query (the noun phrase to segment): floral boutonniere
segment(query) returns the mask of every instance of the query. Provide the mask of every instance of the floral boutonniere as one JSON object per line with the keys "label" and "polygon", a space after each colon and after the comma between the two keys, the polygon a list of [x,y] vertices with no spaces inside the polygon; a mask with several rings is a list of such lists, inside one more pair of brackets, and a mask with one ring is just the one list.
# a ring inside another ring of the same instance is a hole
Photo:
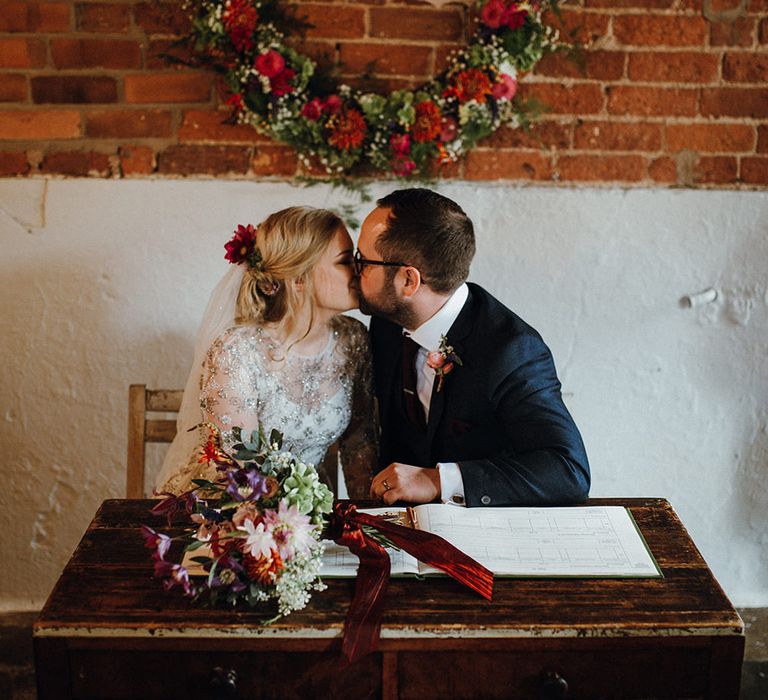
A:
{"label": "floral boutonniere", "polygon": [[438,380],[437,392],[441,391],[444,381],[444,377],[452,371],[456,365],[462,366],[462,362],[459,356],[454,352],[454,348],[448,344],[447,337],[442,334],[438,350],[428,352],[427,357],[427,365],[434,370]]}

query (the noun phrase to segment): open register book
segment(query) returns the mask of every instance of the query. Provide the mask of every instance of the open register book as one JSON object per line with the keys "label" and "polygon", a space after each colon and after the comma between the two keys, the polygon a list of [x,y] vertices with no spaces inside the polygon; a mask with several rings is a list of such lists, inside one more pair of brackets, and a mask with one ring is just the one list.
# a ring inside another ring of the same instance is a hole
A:
{"label": "open register book", "polygon": [[[496,576],[521,577],[601,577],[662,577],[661,572],[628,510],[620,506],[474,508],[463,508],[440,504],[428,504],[409,508],[392,507],[360,510],[375,515],[384,515],[401,524],[437,534],[494,572]],[[345,547],[327,541],[321,577],[355,577],[359,560]],[[392,576],[441,574],[440,570],[424,565],[403,550],[390,550]]]}

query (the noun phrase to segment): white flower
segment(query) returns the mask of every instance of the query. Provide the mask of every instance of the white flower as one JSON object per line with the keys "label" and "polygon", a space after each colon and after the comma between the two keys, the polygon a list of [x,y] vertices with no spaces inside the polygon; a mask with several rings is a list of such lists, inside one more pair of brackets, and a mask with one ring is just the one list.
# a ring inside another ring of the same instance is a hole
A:
{"label": "white flower", "polygon": [[285,561],[294,557],[296,553],[308,553],[316,543],[314,535],[317,528],[311,524],[310,517],[301,513],[296,505],[286,506],[286,502],[281,500],[278,511],[268,511],[264,512],[264,518],[269,527],[281,558]]}
{"label": "white flower", "polygon": [[506,74],[510,75],[512,78],[517,79],[517,71],[515,67],[511,62],[506,61],[498,66],[499,71]]}
{"label": "white flower", "polygon": [[248,533],[245,545],[245,551],[256,558],[271,556],[272,549],[276,549],[276,543],[271,532],[267,530],[264,521],[255,526],[253,520],[248,519],[237,529]]}

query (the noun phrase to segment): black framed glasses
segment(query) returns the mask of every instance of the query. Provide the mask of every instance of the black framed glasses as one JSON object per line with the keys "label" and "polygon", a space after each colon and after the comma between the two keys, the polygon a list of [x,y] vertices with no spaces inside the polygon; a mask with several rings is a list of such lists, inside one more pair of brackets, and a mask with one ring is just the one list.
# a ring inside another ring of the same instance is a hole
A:
{"label": "black framed glasses", "polygon": [[405,267],[410,266],[406,263],[364,259],[358,250],[356,250],[353,256],[353,267],[355,274],[359,276],[365,266],[376,265],[376,266],[397,267]]}

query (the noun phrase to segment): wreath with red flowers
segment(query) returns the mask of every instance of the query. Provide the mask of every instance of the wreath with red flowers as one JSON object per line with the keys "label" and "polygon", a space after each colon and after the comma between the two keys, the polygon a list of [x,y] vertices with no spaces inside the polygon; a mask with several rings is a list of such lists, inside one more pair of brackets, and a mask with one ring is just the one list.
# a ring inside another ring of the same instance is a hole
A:
{"label": "wreath with red flowers", "polygon": [[560,40],[559,31],[541,21],[545,10],[558,10],[558,0],[516,2],[509,0],[479,0],[476,31],[465,48],[452,54],[448,67],[428,83],[414,90],[397,90],[385,96],[336,83],[311,60],[285,43],[287,20],[275,0],[187,0],[192,19],[191,39],[199,56],[221,73],[228,91],[227,105],[232,109],[232,122],[251,125],[259,132],[294,148],[307,168],[319,163],[330,176],[348,176],[373,169],[403,177],[436,175],[441,165],[453,162],[501,126],[526,127],[531,119],[531,107],[516,97],[518,74],[530,70],[545,54],[571,47]]}

